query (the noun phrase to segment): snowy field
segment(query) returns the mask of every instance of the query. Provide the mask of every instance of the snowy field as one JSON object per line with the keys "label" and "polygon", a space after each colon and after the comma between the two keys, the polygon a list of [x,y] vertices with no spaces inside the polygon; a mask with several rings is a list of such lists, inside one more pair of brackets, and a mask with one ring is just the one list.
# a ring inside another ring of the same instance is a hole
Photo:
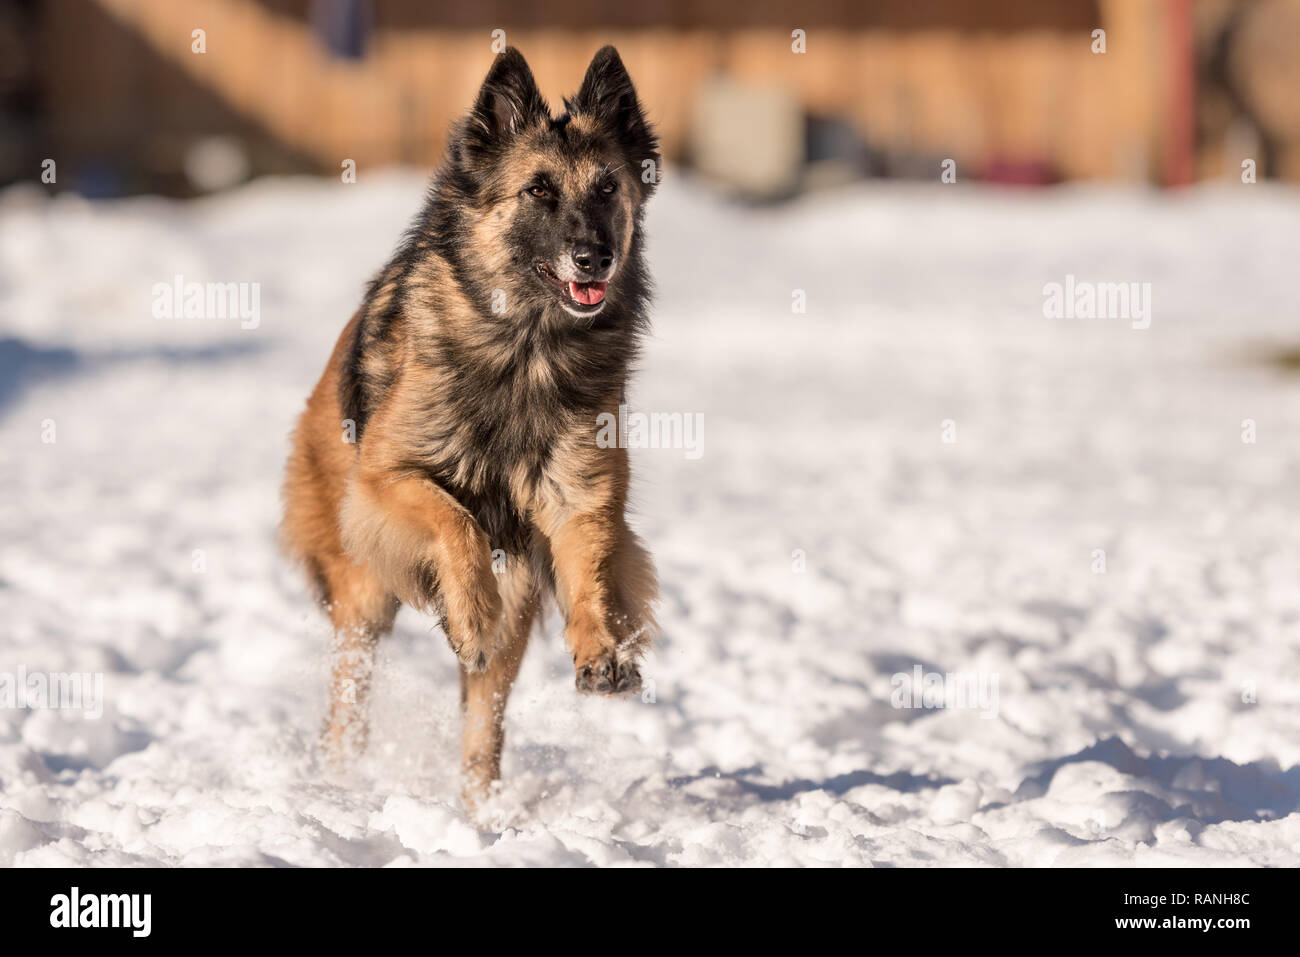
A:
{"label": "snowy field", "polygon": [[[1295,286],[1300,195],[1266,186],[1209,187],[1176,197],[1092,189],[1014,193],[944,186],[866,186],[777,208],[738,208],[683,180],[664,184],[647,224],[658,289],[654,331],[631,396],[633,409],[704,414],[703,452],[636,450],[637,517],[663,577],[665,635],[646,665],[654,701],[578,698],[554,614],[535,636],[509,709],[504,785],[483,823],[468,822],[458,802],[455,660],[431,620],[404,609],[380,653],[371,753],[346,777],[325,772],[314,744],[324,711],[326,623],[274,546],[287,432],[370,274],[382,264],[421,197],[421,177],[391,172],[346,185],[307,180],[262,181],[220,198],[185,204],[147,198],[96,204],[15,188],[0,199],[0,673],[102,673],[104,715],[0,706],[0,865],[408,865],[412,864],[783,865],[1300,865],[1300,380],[1256,356],[1300,331]],[[186,281],[259,283],[260,323],[154,318],[153,284]],[[1078,280],[1152,283],[1151,320],[1045,318],[1043,285]],[[896,708],[890,699],[916,668],[997,689],[982,707]]]}

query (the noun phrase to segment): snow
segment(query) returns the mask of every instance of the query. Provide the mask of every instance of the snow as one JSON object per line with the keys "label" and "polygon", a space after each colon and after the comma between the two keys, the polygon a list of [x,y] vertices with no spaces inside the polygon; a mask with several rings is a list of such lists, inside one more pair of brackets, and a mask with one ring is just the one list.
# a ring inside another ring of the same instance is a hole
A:
{"label": "snow", "polygon": [[[1208,187],[1172,196],[1091,187],[1015,194],[958,186],[866,186],[767,209],[729,205],[685,178],[668,180],[647,222],[658,289],[654,329],[629,401],[634,410],[703,413],[703,455],[692,460],[681,449],[635,449],[636,519],[661,567],[665,635],[646,664],[654,701],[579,698],[554,614],[535,636],[509,708],[504,784],[482,820],[467,820],[457,797],[458,710],[455,660],[430,620],[405,609],[380,653],[370,754],[348,774],[326,772],[314,745],[324,710],[326,623],[274,546],[286,436],[335,338],[420,200],[421,177],[390,171],[351,184],[273,179],[188,205],[150,198],[96,204],[14,188],[0,198],[0,671],[102,673],[104,716],[0,706],[0,865],[741,865],[1297,865],[1300,861],[1300,559],[1294,541],[1300,494],[1300,382],[1257,357],[1296,331],[1294,275],[1300,195],[1271,186]],[[1043,286],[1066,279],[1152,283],[1152,321],[1044,318]],[[260,321],[154,318],[151,289],[181,274],[187,281],[260,283]],[[996,708],[893,708],[894,676],[915,670],[996,683]]]}

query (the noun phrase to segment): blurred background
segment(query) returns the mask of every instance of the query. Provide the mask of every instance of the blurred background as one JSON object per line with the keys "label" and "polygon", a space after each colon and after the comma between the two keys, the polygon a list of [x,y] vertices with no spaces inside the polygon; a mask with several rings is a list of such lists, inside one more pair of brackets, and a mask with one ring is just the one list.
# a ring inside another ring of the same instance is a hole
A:
{"label": "blurred background", "polygon": [[578,69],[603,42],[616,43],[654,116],[670,160],[692,166],[733,193],[767,199],[863,177],[934,178],[943,159],[955,159],[959,179],[1026,184],[1105,179],[1174,186],[1239,173],[1243,158],[1255,160],[1257,175],[1300,182],[1300,1],[1286,0],[918,0],[910,3],[752,0],[605,2],[598,0],[451,3],[393,0],[4,0],[0,22],[0,184],[37,178],[44,158],[59,158],[54,188],[100,198],[144,192],[187,197],[268,173],[337,173],[346,158],[363,167],[437,164],[450,122],[464,112],[497,46],[509,43],[523,49],[551,103],[577,85]]}

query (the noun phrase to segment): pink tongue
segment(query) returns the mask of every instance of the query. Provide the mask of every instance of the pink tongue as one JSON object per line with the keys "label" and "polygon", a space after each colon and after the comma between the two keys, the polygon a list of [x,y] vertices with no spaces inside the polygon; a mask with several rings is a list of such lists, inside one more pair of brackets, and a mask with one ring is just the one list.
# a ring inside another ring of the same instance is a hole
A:
{"label": "pink tongue", "polygon": [[572,298],[579,303],[587,305],[594,305],[601,302],[605,296],[606,282],[581,283],[569,282],[569,291]]}

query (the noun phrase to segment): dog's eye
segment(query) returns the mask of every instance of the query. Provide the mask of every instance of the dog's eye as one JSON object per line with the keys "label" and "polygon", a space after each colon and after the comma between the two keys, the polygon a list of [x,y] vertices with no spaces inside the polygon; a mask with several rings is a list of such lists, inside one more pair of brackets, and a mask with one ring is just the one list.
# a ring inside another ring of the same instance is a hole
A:
{"label": "dog's eye", "polygon": [[617,181],[613,179],[609,179],[601,186],[601,192],[605,195],[611,195],[617,190]]}
{"label": "dog's eye", "polygon": [[544,186],[535,185],[528,188],[527,192],[533,197],[541,199],[547,198],[551,193]]}

